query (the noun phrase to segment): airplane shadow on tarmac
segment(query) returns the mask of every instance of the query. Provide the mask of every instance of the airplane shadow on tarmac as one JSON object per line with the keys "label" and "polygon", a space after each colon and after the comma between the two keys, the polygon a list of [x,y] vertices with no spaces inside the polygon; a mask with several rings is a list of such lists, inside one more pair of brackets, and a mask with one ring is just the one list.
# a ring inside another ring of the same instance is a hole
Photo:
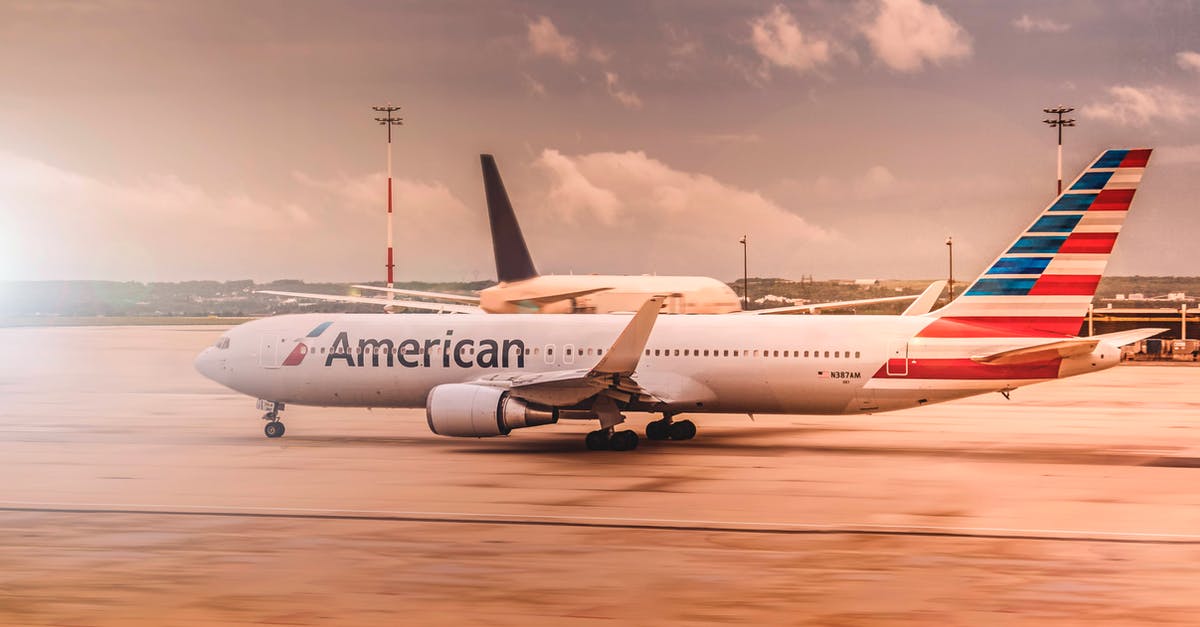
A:
{"label": "airplane shadow on tarmac", "polygon": [[515,436],[464,441],[431,435],[427,437],[287,435],[285,439],[296,444],[322,446],[380,446],[415,447],[472,455],[585,455],[610,457],[614,455],[635,456],[673,454],[739,454],[763,456],[827,455],[951,459],[991,462],[1111,466],[1139,466],[1185,468],[1200,468],[1200,457],[1161,456],[1161,447],[1139,451],[1136,447],[1110,448],[1057,447],[1053,446],[968,448],[939,446],[822,444],[798,442],[797,438],[810,435],[855,431],[851,429],[807,428],[799,427],[755,427],[742,430],[704,430],[693,440],[681,442],[641,440],[637,450],[629,452],[587,451],[581,433],[540,434],[536,437]]}

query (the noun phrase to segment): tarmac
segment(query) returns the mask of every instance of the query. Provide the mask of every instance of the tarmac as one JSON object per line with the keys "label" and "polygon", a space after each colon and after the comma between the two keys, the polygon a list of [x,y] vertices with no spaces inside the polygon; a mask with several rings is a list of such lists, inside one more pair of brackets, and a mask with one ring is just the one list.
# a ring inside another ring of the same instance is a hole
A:
{"label": "tarmac", "polygon": [[[590,452],[582,444],[589,423],[565,423],[486,440],[447,439],[429,433],[422,410],[357,410],[290,407],[284,412],[287,436],[267,440],[252,399],[234,394],[192,371],[191,358],[223,331],[210,327],[0,328],[0,625],[403,624],[569,625],[618,624],[1010,625],[1196,624],[1200,605],[1200,368],[1127,364],[1102,373],[1018,389],[1009,401],[997,394],[895,413],[838,417],[693,415],[700,433],[687,442],[647,442],[632,452]],[[629,422],[640,431],[651,416],[631,413]]]}

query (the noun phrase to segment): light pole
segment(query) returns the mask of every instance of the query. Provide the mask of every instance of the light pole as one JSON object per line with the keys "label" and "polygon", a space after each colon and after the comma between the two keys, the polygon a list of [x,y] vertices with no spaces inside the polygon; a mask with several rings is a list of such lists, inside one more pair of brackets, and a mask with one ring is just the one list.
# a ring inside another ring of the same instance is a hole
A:
{"label": "light pole", "polygon": [[743,246],[743,309],[748,310],[748,240],[747,234],[743,236],[739,241]]}
{"label": "light pole", "polygon": [[1057,178],[1058,182],[1057,187],[1057,195],[1062,195],[1062,129],[1064,126],[1075,127],[1075,119],[1064,120],[1063,115],[1075,110],[1071,107],[1060,106],[1053,108],[1049,108],[1043,109],[1044,113],[1057,115],[1057,119],[1045,119],[1043,122],[1057,129]]}
{"label": "light pole", "polygon": [[[400,106],[393,106],[389,104],[381,107],[371,107],[374,111],[383,113],[385,117],[378,117],[374,118],[379,124],[387,126],[387,266],[387,280],[386,284],[389,289],[394,287],[393,227],[392,217],[393,213],[392,201],[393,197],[392,174],[392,125],[402,125],[402,118],[393,116],[394,113],[400,110]],[[389,291],[387,295],[388,300],[393,298],[395,294]]]}
{"label": "light pole", "polygon": [[946,239],[945,243],[948,248],[949,264],[948,286],[949,288],[949,300],[953,301],[954,297],[953,261],[953,246],[952,237],[948,236]]}

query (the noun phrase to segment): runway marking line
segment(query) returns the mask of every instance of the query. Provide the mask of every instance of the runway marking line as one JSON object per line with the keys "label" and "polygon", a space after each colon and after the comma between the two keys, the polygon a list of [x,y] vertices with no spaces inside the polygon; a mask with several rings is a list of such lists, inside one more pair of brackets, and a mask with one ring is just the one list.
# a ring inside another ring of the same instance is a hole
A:
{"label": "runway marking line", "polygon": [[658,531],[686,531],[796,535],[878,535],[1117,543],[1200,545],[1200,534],[988,527],[961,527],[926,525],[893,525],[873,523],[826,523],[732,521],[521,514],[487,514],[483,513],[266,507],[239,508],[235,507],[195,505],[172,509],[161,505],[48,502],[0,501],[0,512],[149,515],[363,521],[542,526],[623,529]]}

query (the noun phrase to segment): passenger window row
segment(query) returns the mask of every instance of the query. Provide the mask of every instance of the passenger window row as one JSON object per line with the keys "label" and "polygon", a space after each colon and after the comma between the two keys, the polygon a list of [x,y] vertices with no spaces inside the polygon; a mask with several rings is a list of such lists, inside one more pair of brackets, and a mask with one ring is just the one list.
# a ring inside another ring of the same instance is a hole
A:
{"label": "passenger window row", "polygon": [[[852,358],[861,358],[861,351],[837,350],[833,351],[809,350],[725,349],[653,349],[647,348],[644,352],[645,356],[667,357],[732,357],[809,358]],[[602,356],[605,350],[590,348],[585,349],[568,346],[563,349],[564,356]],[[365,354],[399,354],[399,348],[388,350],[379,347],[366,348]],[[538,347],[526,347],[523,353],[527,356],[541,354]],[[547,345],[544,350],[547,357],[554,356],[555,345]],[[475,346],[462,348],[463,353],[469,355],[475,354]],[[414,351],[408,351],[408,355],[419,355],[424,353],[423,347],[419,347]],[[363,347],[354,347],[349,352],[353,354],[360,354],[364,352]],[[218,345],[218,348],[228,348],[228,340],[224,339],[224,346]],[[439,343],[429,352],[439,352]],[[320,354],[326,354],[326,347],[320,347]]]}
{"label": "passenger window row", "polygon": [[[852,350],[841,351],[799,350],[731,349],[645,349],[645,356],[686,357],[754,357],[813,358],[851,358]],[[853,358],[861,358],[861,351],[853,351]]]}

